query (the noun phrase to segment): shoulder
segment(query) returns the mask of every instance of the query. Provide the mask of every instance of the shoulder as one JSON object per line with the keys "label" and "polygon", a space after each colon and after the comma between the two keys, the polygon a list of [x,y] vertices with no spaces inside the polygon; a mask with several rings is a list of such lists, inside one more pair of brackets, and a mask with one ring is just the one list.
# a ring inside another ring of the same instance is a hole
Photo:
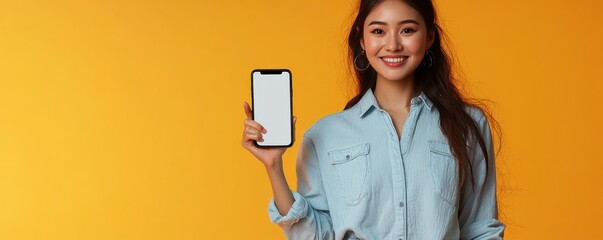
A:
{"label": "shoulder", "polygon": [[468,105],[467,107],[466,105],[466,110],[469,115],[473,120],[474,121],[479,132],[486,141],[491,141],[491,132],[489,120],[489,116],[487,112],[485,112],[483,108],[473,105]]}
{"label": "shoulder", "polygon": [[353,106],[353,107],[334,113],[328,115],[321,118],[314,123],[304,134],[304,138],[315,139],[319,139],[326,135],[335,133],[343,126],[359,118],[359,109],[357,109],[358,105]]}
{"label": "shoulder", "polygon": [[485,124],[488,124],[486,115],[483,108],[482,110],[482,108],[475,105],[465,105],[465,110],[467,113],[479,127]]}

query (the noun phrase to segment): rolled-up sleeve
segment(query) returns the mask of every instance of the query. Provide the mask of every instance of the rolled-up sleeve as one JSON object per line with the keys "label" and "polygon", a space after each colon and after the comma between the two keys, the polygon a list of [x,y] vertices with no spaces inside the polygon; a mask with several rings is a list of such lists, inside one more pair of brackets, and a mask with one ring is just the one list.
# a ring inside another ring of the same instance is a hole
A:
{"label": "rolled-up sleeve", "polygon": [[478,124],[487,149],[488,159],[486,159],[479,144],[474,144],[470,153],[472,164],[472,169],[475,185],[469,184],[463,184],[460,209],[459,210],[459,219],[461,231],[461,239],[503,239],[504,233],[505,225],[498,220],[498,213],[496,191],[496,175],[495,158],[490,127],[486,118],[483,114],[478,122]]}
{"label": "rolled-up sleeve", "polygon": [[308,204],[304,198],[298,193],[294,191],[292,191],[295,201],[291,208],[286,216],[281,216],[275,204],[274,199],[271,200],[268,210],[269,210],[269,215],[273,223],[277,224],[285,229],[289,229],[293,224],[298,222],[301,219],[307,216]]}
{"label": "rolled-up sleeve", "polygon": [[302,144],[299,151],[296,168],[297,176],[298,192],[292,191],[293,196],[295,200],[291,208],[285,216],[280,215],[273,198],[270,202],[268,210],[271,221],[281,227],[288,239],[294,240],[297,239],[334,239],[334,232],[332,228],[332,224],[327,201],[322,181],[318,156],[313,142],[306,131],[304,135]]}

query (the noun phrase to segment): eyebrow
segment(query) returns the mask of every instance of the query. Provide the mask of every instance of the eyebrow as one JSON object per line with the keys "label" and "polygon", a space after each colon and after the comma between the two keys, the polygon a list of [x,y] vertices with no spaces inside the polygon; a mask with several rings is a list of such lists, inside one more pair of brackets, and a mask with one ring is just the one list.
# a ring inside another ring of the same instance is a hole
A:
{"label": "eyebrow", "polygon": [[[417,25],[421,25],[416,21],[411,19],[406,19],[408,20],[405,20],[398,22],[398,25],[400,25],[408,23],[413,23]],[[387,25],[387,23],[379,21],[373,21],[369,23],[368,26],[373,25]]]}

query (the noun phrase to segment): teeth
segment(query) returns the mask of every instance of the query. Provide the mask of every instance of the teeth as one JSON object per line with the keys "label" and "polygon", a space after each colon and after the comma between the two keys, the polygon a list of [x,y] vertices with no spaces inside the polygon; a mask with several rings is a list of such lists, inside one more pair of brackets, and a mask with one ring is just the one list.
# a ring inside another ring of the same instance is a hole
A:
{"label": "teeth", "polygon": [[402,58],[381,58],[387,62],[391,63],[395,63],[404,61],[406,58],[404,57]]}

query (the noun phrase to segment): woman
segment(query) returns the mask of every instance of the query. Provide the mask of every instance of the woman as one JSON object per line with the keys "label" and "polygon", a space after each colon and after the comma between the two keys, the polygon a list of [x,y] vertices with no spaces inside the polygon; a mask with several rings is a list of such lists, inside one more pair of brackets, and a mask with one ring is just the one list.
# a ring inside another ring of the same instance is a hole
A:
{"label": "woman", "polygon": [[282,162],[283,148],[257,149],[252,141],[261,141],[266,129],[252,120],[249,105],[245,103],[247,117],[242,145],[264,164],[272,184],[274,199],[270,202],[269,213],[273,222],[280,225],[289,239],[499,239],[503,237],[504,225],[497,218],[495,166],[491,133],[485,110],[463,99],[453,82],[449,58],[442,46],[440,31],[432,2],[427,0],[361,0],[357,18],[351,27],[348,42],[351,62],[354,66],[360,94],[350,100],[343,111],[323,118],[317,122],[304,134],[297,165],[298,191],[291,191],[283,173]]}

